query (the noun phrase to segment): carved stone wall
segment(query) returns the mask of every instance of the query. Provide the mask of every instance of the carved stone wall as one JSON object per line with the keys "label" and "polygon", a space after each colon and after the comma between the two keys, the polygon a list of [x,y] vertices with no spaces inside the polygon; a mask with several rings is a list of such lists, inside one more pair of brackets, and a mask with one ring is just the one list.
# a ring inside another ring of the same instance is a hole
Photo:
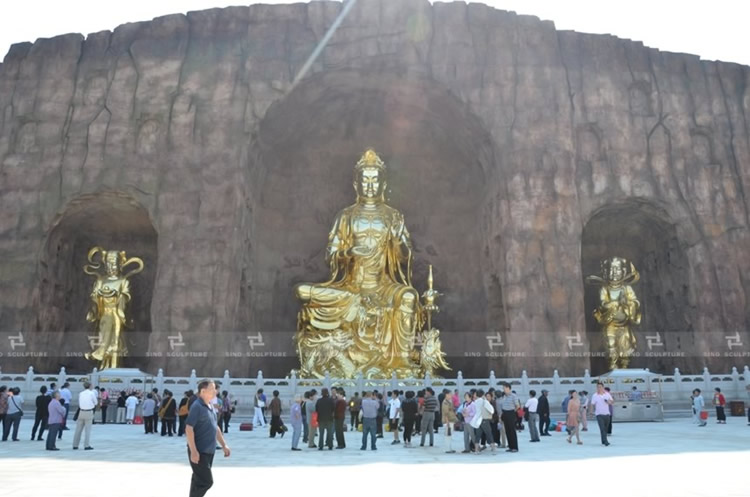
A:
{"label": "carved stone wall", "polygon": [[[149,358],[142,367],[184,374],[195,368],[200,374],[285,374],[294,364],[291,342],[281,336],[294,330],[295,307],[290,284],[322,278],[321,251],[335,211],[352,201],[350,168],[366,146],[377,146],[392,169],[390,203],[404,211],[418,250],[417,284],[423,284],[425,263],[434,263],[438,288],[447,294],[438,318],[452,365],[470,375],[490,368],[501,374],[577,373],[592,364],[586,357],[565,357],[576,331],[593,339],[583,279],[599,248],[619,245],[616,224],[628,220],[626,247],[642,258],[644,309],[664,309],[642,332],[672,331],[693,349],[684,360],[647,363],[654,369],[711,367],[744,360],[704,357],[706,352],[727,352],[726,336],[736,333],[750,345],[750,260],[748,245],[750,158],[748,67],[657,51],[626,39],[557,31],[552,23],[475,4],[431,4],[424,0],[360,0],[297,87],[291,83],[343,6],[337,2],[214,9],[124,25],[111,32],[65,36],[12,46],[0,69],[0,333],[43,330],[45,271],[73,271],[45,268],[50,240],[79,238],[79,231],[55,232],[55,221],[88,196],[110,191],[137,204],[140,246],[156,250],[150,311]],[[237,331],[263,335],[267,349],[285,350],[284,357],[224,357],[225,339]],[[207,354],[189,357],[170,354],[170,337],[180,333],[186,348]],[[639,241],[661,231],[652,255],[638,253]],[[70,301],[64,312],[80,315],[86,305]]]}

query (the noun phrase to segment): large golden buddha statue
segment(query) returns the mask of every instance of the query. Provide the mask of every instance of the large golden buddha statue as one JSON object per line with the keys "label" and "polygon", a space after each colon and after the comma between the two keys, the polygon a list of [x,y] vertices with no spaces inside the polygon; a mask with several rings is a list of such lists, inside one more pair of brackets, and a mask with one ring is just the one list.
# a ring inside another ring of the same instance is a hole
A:
{"label": "large golden buddha statue", "polygon": [[631,285],[639,282],[640,276],[633,263],[619,257],[612,257],[601,262],[601,277],[594,275],[588,277],[586,282],[601,286],[599,298],[600,303],[593,313],[595,319],[600,324],[608,356],[608,363],[610,370],[618,368],[627,368],[631,358],[636,349],[636,338],[631,328],[641,323],[640,303]]}
{"label": "large golden buddha statue", "polygon": [[[107,250],[97,246],[92,248],[87,255],[89,263],[83,267],[85,273],[96,277],[90,296],[91,304],[86,317],[87,321],[94,323],[98,337],[96,349],[84,356],[89,360],[97,361],[99,370],[121,367],[122,358],[128,354],[123,335],[125,328],[130,326],[127,310],[131,297],[129,277],[142,271],[144,267],[142,259],[136,257],[128,258],[125,251]],[[123,275],[123,268],[135,263],[137,267]],[[98,271],[102,263],[106,266],[103,274]],[[97,254],[101,257],[101,262],[94,262]]]}
{"label": "large golden buddha statue", "polygon": [[[306,283],[295,286],[295,294],[303,304],[298,316],[296,342],[302,377],[323,377],[327,371],[332,377],[351,378],[361,372],[365,378],[387,378],[394,372],[400,377],[418,377],[427,373],[434,375],[438,369],[447,369],[439,338],[439,331],[433,328],[423,331],[427,311],[436,310],[436,305],[424,310],[411,280],[412,253],[409,235],[401,213],[385,203],[386,179],[386,166],[372,149],[366,151],[356,166],[354,185],[357,195],[357,202],[339,212],[329,235],[326,258],[330,268],[330,280],[318,284]],[[432,298],[438,294],[430,289]]]}

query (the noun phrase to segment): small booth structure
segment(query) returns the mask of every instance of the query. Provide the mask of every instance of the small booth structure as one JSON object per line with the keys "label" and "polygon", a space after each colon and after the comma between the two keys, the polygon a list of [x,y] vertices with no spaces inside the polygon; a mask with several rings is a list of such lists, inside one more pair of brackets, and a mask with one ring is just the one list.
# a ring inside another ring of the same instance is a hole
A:
{"label": "small booth structure", "polygon": [[660,421],[664,420],[662,400],[662,390],[661,375],[649,371],[645,369],[617,369],[599,376],[599,381],[609,388],[615,401],[612,422]]}
{"label": "small booth structure", "polygon": [[[128,394],[135,392],[139,399],[134,415],[134,424],[143,424],[142,403],[146,396],[156,385],[156,379],[154,375],[142,371],[134,368],[113,368],[100,371],[94,370],[91,375],[92,382],[99,388],[105,388],[108,392],[111,405],[116,405],[120,392],[124,391]],[[109,419],[109,423],[116,422],[116,415],[111,415]],[[117,413],[116,409],[113,414]]]}
{"label": "small booth structure", "polygon": [[92,383],[100,388],[105,387],[109,391],[110,395],[117,394],[122,390],[129,391],[133,390],[145,392],[150,392],[152,388],[156,386],[156,379],[154,375],[139,370],[134,368],[113,368],[100,371],[94,370],[91,375]]}
{"label": "small booth structure", "polygon": [[129,394],[133,392],[143,393],[141,401],[145,399],[145,395],[158,385],[156,385],[156,377],[153,375],[134,368],[113,368],[100,371],[95,370],[91,375],[92,383],[99,388],[105,388],[109,394],[111,403],[115,404],[120,393],[124,391]]}

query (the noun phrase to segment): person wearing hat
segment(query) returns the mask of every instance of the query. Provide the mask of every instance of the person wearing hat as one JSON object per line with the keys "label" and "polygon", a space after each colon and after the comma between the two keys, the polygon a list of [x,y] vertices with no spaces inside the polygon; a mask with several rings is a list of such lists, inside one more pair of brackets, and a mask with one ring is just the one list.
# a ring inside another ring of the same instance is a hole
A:
{"label": "person wearing hat", "polygon": [[550,418],[550,408],[548,398],[548,390],[544,389],[541,391],[541,395],[538,400],[537,412],[539,417],[539,430],[540,436],[551,436],[549,432]]}

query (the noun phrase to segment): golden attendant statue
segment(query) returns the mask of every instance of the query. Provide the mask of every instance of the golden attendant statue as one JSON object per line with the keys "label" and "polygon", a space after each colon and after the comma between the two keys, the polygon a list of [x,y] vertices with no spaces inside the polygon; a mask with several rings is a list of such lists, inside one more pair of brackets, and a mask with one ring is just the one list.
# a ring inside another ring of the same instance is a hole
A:
{"label": "golden attendant statue", "polygon": [[600,325],[607,350],[610,371],[617,368],[627,368],[631,358],[636,349],[636,339],[631,327],[641,323],[640,304],[631,286],[639,281],[640,276],[633,263],[619,257],[612,257],[601,262],[601,277],[593,275],[587,278],[588,283],[600,285],[600,304],[594,311],[594,317]]}
{"label": "golden attendant statue", "polygon": [[[116,250],[106,251],[97,246],[91,249],[88,254],[88,260],[90,264],[86,264],[83,269],[85,273],[97,277],[90,295],[92,303],[86,317],[87,321],[94,322],[98,333],[98,345],[96,349],[84,357],[88,359],[98,361],[99,370],[121,367],[121,359],[127,355],[127,350],[123,336],[124,329],[130,325],[127,315],[127,307],[131,299],[129,277],[142,271],[144,267],[142,259],[135,257],[128,259],[125,252]],[[123,269],[130,264],[137,264],[136,268],[125,274],[122,273]],[[102,262],[105,266],[105,274],[98,273]],[[101,258],[101,262],[94,262],[94,258],[98,253]]]}

